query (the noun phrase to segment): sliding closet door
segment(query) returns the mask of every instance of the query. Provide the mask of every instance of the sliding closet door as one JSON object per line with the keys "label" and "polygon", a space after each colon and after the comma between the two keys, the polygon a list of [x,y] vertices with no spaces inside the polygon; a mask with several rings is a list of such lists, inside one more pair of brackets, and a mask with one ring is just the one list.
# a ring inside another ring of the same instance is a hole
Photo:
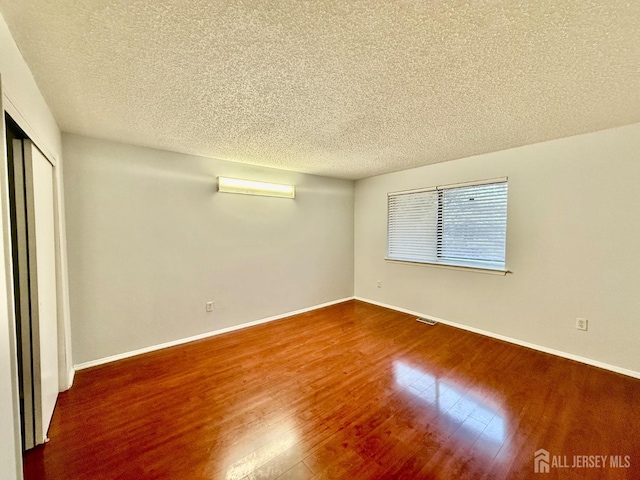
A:
{"label": "sliding closet door", "polygon": [[[17,239],[26,252],[27,264],[20,267],[20,292],[23,357],[23,370],[30,370],[24,377],[24,383],[28,383],[30,377],[31,385],[25,385],[25,399],[24,407],[26,448],[30,448],[30,438],[37,446],[45,441],[58,393],[58,340],[56,286],[53,166],[29,140],[14,140],[14,161],[17,181],[21,170],[24,183],[24,209],[26,221],[26,238]],[[30,427],[29,420],[33,420],[33,431]],[[30,352],[30,358],[26,358],[25,351]],[[21,286],[27,286],[28,294]],[[16,191],[23,189],[16,185]],[[29,393],[32,398],[26,399]]]}
{"label": "sliding closet door", "polygon": [[34,382],[31,319],[28,242],[26,210],[26,190],[25,185],[23,144],[22,140],[12,140],[12,157],[10,161],[11,172],[10,182],[14,197],[15,213],[12,217],[14,241],[13,249],[16,313],[18,349],[22,430],[24,446],[25,450],[32,448],[36,445],[35,434],[35,397],[39,395],[39,383],[36,392]]}
{"label": "sliding closet door", "polygon": [[35,328],[34,343],[40,350],[40,362],[39,369],[41,388],[41,407],[39,414],[42,422],[36,422],[36,441],[45,440],[57,399],[59,382],[58,365],[58,332],[56,290],[54,187],[53,166],[30,141],[23,141],[25,145],[25,171],[28,177],[31,172],[32,190],[27,189],[28,196],[33,222],[29,222],[35,230],[35,259],[30,256],[30,270],[36,272],[35,285],[30,289],[37,292],[37,328]]}

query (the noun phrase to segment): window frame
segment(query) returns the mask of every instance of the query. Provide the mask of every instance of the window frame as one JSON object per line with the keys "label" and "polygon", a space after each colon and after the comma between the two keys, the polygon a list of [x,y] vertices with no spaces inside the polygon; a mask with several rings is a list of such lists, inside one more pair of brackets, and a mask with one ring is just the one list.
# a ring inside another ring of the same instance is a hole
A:
{"label": "window frame", "polygon": [[443,239],[442,227],[443,223],[443,200],[444,192],[451,189],[504,183],[507,184],[507,211],[505,220],[508,220],[508,177],[499,177],[483,180],[441,185],[391,192],[387,193],[387,239],[385,261],[413,265],[422,265],[440,268],[472,271],[491,274],[504,275],[511,273],[507,268],[507,239],[508,221],[505,231],[504,263],[502,267],[498,268],[488,262],[469,260],[457,260],[445,257],[443,261],[413,260],[407,260],[389,257],[390,224],[391,220],[389,199],[393,196],[408,194],[414,194],[426,192],[437,192],[437,202],[436,239],[434,247],[437,253],[441,250]]}

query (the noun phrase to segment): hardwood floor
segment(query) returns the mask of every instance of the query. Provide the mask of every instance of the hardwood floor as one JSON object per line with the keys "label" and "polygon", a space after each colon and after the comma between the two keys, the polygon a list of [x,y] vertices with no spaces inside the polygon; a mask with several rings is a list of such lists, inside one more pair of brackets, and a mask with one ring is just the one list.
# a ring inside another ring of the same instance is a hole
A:
{"label": "hardwood floor", "polygon": [[[73,389],[60,395],[50,431],[51,442],[28,453],[25,458],[26,480],[135,479],[387,479],[640,478],[640,381],[447,326],[426,326],[407,315],[354,300],[313,312],[78,372]],[[550,468],[550,474],[534,474],[534,452],[543,447],[571,467],[575,455],[608,455],[605,468]],[[611,468],[612,455],[621,455],[621,465],[631,462],[629,468]]]}

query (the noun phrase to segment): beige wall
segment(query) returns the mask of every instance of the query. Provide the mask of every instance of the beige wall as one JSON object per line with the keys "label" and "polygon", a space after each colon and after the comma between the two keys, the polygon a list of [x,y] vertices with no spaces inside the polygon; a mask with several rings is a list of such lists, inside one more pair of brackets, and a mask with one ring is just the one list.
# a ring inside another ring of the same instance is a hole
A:
{"label": "beige wall", "polygon": [[[353,182],[264,168],[64,134],[63,138],[73,351],[75,365],[309,307],[353,295]],[[219,175],[297,185],[296,200],[216,193],[215,180]],[[205,301],[216,301],[214,313],[205,313]]]}
{"label": "beige wall", "polygon": [[[640,373],[640,281],[640,124],[628,126],[374,177],[356,182],[355,235],[355,296],[441,318],[453,322]],[[432,267],[386,262],[386,194],[393,191],[491,178],[509,176],[507,267],[513,274],[501,276]],[[589,319],[589,330],[585,332],[574,329],[577,316]],[[377,279],[382,280],[382,289],[376,286]]]}
{"label": "beige wall", "polygon": [[[17,373],[15,361],[15,347],[13,309],[13,292],[12,287],[7,174],[5,157],[6,153],[1,153],[2,161],[0,167],[2,214],[2,238],[0,238],[0,249],[3,253],[0,271],[0,480],[22,478],[19,427],[19,410],[17,396]],[[9,113],[12,117],[50,159],[59,160],[61,156],[61,139],[60,132],[52,114],[43,98],[27,65],[19,51],[2,16],[0,14],[0,74],[2,82],[2,109]],[[3,132],[2,151],[6,152]]]}

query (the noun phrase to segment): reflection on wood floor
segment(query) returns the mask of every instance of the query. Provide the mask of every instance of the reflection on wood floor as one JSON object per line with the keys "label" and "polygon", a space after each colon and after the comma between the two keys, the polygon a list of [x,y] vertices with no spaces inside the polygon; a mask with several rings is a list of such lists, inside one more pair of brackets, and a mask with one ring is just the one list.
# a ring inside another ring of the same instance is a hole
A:
{"label": "reflection on wood floor", "polygon": [[[540,478],[534,471],[534,453],[540,449],[548,450],[550,464],[555,456],[563,456],[570,465],[576,455],[622,456],[622,466],[593,468],[550,467],[544,478],[640,478],[640,381],[447,326],[428,326],[407,315],[354,300],[312,312],[78,372],[73,389],[60,395],[50,431],[51,442],[28,453],[24,459],[26,480],[133,479],[377,479]],[[629,468],[624,468],[624,456],[629,456]]]}

